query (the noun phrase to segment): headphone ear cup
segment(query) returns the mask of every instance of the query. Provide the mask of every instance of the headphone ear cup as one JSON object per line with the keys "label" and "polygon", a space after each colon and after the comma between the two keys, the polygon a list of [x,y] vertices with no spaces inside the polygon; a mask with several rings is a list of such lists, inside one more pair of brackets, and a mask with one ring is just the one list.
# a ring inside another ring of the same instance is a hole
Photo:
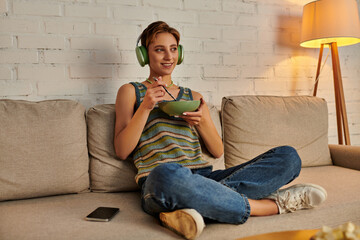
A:
{"label": "headphone ear cup", "polygon": [[183,46],[179,44],[178,47],[178,60],[177,65],[179,65],[183,62],[184,58],[184,50]]}
{"label": "headphone ear cup", "polygon": [[136,50],[136,54],[139,64],[143,67],[150,62],[149,61],[149,60],[147,51],[145,47],[143,46],[138,46],[137,48],[136,46],[135,52]]}

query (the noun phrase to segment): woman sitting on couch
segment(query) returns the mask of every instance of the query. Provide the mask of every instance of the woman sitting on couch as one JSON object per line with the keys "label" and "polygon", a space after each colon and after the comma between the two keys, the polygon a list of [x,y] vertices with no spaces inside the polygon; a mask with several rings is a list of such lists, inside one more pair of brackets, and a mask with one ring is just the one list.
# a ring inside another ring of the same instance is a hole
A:
{"label": "woman sitting on couch", "polygon": [[[142,82],[133,82],[124,85],[119,89],[116,101],[116,119],[114,143],[118,158],[125,159],[131,154],[138,171],[136,181],[142,189],[142,206],[144,211],[159,218],[164,225],[188,239],[195,239],[204,229],[204,219],[209,219],[224,223],[239,224],[245,223],[249,216],[262,216],[292,212],[297,210],[312,208],[322,203],[327,198],[327,193],[322,187],[311,184],[297,184],[286,189],[278,190],[298,176],[301,169],[301,161],[295,149],[288,146],[283,146],[272,149],[244,164],[224,170],[212,171],[212,166],[203,159],[196,129],[211,154],[215,157],[220,157],[223,153],[223,143],[211,119],[208,107],[201,94],[188,88],[175,85],[172,79],[172,73],[176,65],[183,61],[183,47],[179,45],[180,37],[178,31],[170,27],[164,22],[159,21],[151,24],[144,30],[139,38],[142,46],[137,48],[140,65],[149,64],[149,78]],[[180,116],[170,117],[158,108],[157,102],[172,100],[166,89],[179,100],[202,100],[199,108],[194,112],[185,112]]]}

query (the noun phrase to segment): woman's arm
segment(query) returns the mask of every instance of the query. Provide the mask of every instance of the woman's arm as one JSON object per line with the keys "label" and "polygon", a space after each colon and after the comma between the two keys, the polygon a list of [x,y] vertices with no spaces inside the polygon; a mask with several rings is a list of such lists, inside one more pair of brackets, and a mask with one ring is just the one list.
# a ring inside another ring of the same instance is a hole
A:
{"label": "woman's arm", "polygon": [[165,95],[164,91],[161,85],[165,85],[165,83],[161,81],[153,84],[149,87],[143,100],[136,112],[134,112],[134,109],[136,101],[136,96],[134,86],[130,84],[126,84],[121,87],[118,92],[115,105],[116,117],[114,139],[114,144],[116,155],[121,159],[125,160],[135,148],[140,138],[150,112],[154,107],[157,102],[163,100],[163,96]]}
{"label": "woman's arm", "polygon": [[223,143],[221,138],[218,133],[210,115],[210,112],[206,103],[203,99],[203,97],[199,92],[192,91],[194,101],[195,100],[201,100],[201,103],[197,111],[193,112],[186,112],[185,115],[180,116],[190,124],[195,126],[201,137],[204,142],[207,149],[216,159],[222,156],[224,150],[223,147]]}

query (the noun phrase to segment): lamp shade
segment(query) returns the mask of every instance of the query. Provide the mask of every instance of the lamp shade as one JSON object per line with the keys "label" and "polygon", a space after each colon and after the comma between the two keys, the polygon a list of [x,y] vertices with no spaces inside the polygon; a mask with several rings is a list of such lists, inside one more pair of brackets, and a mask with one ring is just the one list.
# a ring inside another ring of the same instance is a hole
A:
{"label": "lamp shade", "polygon": [[360,42],[360,32],[359,9],[356,0],[316,0],[318,1],[311,2],[305,5],[303,9],[302,25],[301,38],[301,42],[300,46],[311,48],[319,48],[321,44],[325,44],[333,42],[337,42],[337,46],[343,46],[355,44]]}

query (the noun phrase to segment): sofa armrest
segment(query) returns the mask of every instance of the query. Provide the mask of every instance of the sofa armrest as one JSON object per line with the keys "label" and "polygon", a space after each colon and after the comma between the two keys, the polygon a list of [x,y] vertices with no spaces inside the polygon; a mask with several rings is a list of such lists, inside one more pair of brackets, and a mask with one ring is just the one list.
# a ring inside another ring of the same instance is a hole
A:
{"label": "sofa armrest", "polygon": [[337,145],[329,144],[329,148],[332,160],[334,165],[353,169],[358,170],[360,170],[360,146],[339,145]]}

